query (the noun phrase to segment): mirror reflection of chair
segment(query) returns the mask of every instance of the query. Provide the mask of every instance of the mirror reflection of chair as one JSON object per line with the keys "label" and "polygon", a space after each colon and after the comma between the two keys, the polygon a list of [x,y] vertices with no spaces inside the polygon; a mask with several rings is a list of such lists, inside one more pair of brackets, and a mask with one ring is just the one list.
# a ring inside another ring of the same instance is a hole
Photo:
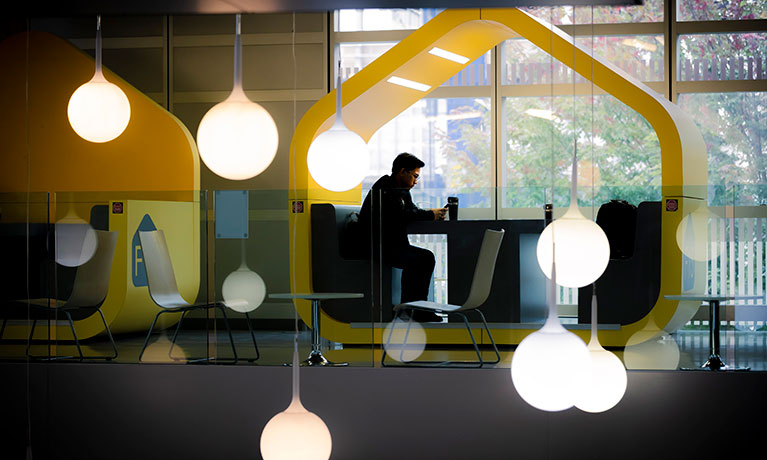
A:
{"label": "mirror reflection of chair", "polygon": [[[172,353],[180,328],[184,319],[189,312],[195,310],[208,310],[212,308],[220,310],[223,316],[233,353],[233,360],[237,363],[238,357],[224,305],[217,303],[189,304],[181,295],[178,288],[163,230],[154,231],[139,231],[139,236],[146,272],[150,296],[156,304],[160,307],[160,311],[156,314],[148,332],[144,343],[139,355],[138,361],[140,362],[149,342],[154,328],[160,316],[167,313],[181,313],[181,317],[178,322],[173,335],[169,352],[169,357],[173,360]],[[214,357],[204,357],[200,358],[185,358],[184,360],[189,362],[196,361],[215,360],[222,361]]]}
{"label": "mirror reflection of chair", "polygon": [[[473,334],[466,314],[471,311],[475,311],[481,319],[485,330],[495,353],[496,359],[488,364],[497,364],[500,360],[500,354],[490,331],[483,313],[479,309],[486,301],[490,293],[497,258],[504,234],[504,230],[499,231],[486,229],[475,268],[473,279],[468,298],[462,306],[426,301],[417,301],[400,304],[394,307],[395,313],[394,321],[403,320],[407,315],[408,331],[415,311],[422,311],[440,313],[460,316],[468,330],[478,361],[412,361],[410,365],[423,366],[470,365],[482,367],[485,362]],[[394,328],[390,328],[390,332],[386,338],[386,346],[389,346]],[[385,366],[395,366],[384,362],[388,353],[383,353],[381,363]],[[407,345],[407,330],[404,335],[405,342],[402,346]]]}
{"label": "mirror reflection of chair", "polygon": [[[31,356],[30,349],[37,321],[50,319],[51,315],[60,312],[65,315],[69,324],[79,356],[79,360],[88,359],[101,359],[112,360],[118,356],[118,351],[109,327],[102,312],[100,307],[107,296],[113,258],[118,232],[96,231],[98,247],[89,261],[77,268],[71,294],[65,302],[54,299],[29,299],[29,314],[32,321],[26,352],[27,356],[34,359],[69,359],[73,356]],[[112,354],[104,356],[84,356],[81,347],[74,325],[71,313],[80,312],[89,315],[97,311],[100,316],[113,350]],[[4,331],[6,319],[3,323]]]}

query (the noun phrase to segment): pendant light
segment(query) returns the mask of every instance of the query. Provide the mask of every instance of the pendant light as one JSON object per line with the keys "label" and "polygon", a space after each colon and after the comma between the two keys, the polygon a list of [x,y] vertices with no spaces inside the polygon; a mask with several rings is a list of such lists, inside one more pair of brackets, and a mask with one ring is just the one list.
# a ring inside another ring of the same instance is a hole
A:
{"label": "pendant light", "polygon": [[97,15],[97,30],[95,52],[95,73],[90,80],[76,89],[70,98],[67,111],[70,124],[75,132],[85,140],[95,143],[102,143],[110,141],[119,136],[126,128],[130,119],[130,104],[126,95],[119,87],[107,81],[102,72],[101,16]]}
{"label": "pendant light", "polygon": [[410,362],[415,360],[422,355],[425,350],[427,341],[426,332],[421,324],[411,318],[405,321],[395,317],[393,321],[387,325],[383,332],[382,339],[385,353],[392,359],[399,362]]}
{"label": "pendant light", "polygon": [[[277,414],[267,423],[262,432],[260,442],[261,453],[264,460],[327,460],[330,456],[332,448],[332,439],[328,428],[319,416],[306,410],[301,403],[299,393],[298,324],[298,312],[294,309],[294,345],[292,365],[292,401],[286,410]],[[292,41],[294,70],[293,81],[294,85],[293,116],[293,126],[296,126],[296,102],[295,98],[297,82],[295,51],[295,28],[296,12],[292,13],[293,28]],[[294,268],[291,272],[291,286],[296,286],[296,272]],[[296,266],[296,251],[292,250],[292,267]],[[297,228],[298,214],[293,213],[293,227]],[[296,231],[292,232],[292,247],[296,247]],[[294,187],[293,192],[297,194],[296,181],[293,181]]]}
{"label": "pendant light", "polygon": [[243,90],[242,76],[241,14],[236,14],[236,30],[234,50],[234,87],[227,99],[217,104],[206,113],[200,123],[197,133],[197,143],[201,159],[210,170],[221,177],[232,180],[242,180],[251,178],[261,173],[272,163],[277,151],[279,140],[277,127],[271,115],[260,105],[250,100]]}
{"label": "pendant light", "polygon": [[676,231],[676,240],[679,247],[683,254],[694,261],[703,262],[707,261],[708,255],[707,251],[708,243],[708,224],[710,219],[715,217],[708,209],[705,202],[681,219]]}
{"label": "pendant light", "polygon": [[344,125],[342,118],[342,85],[340,65],[339,60],[336,88],[336,118],[332,127],[315,138],[309,148],[307,155],[307,165],[312,178],[322,187],[328,190],[338,192],[350,190],[359,185],[364,178],[369,165],[369,154],[367,145],[363,139]]}
{"label": "pendant light", "polygon": [[332,448],[332,442],[331,435],[326,425],[320,417],[304,408],[300,400],[299,391],[299,382],[298,339],[296,334],[294,338],[294,348],[292,368],[293,382],[291,403],[286,410],[277,414],[269,420],[263,430],[260,441],[261,454],[264,460],[329,460]]}
{"label": "pendant light", "polygon": [[548,317],[542,328],[523,339],[513,354],[511,365],[511,376],[514,387],[523,400],[537,409],[553,412],[564,410],[573,406],[583,391],[588,375],[590,357],[585,343],[577,336],[563,327],[558,316],[556,297],[557,267],[552,259],[551,278],[547,288]]}
{"label": "pendant light", "polygon": [[223,283],[222,290],[223,299],[226,306],[235,311],[242,313],[253,311],[261,305],[266,295],[266,286],[262,277],[247,266],[245,250],[245,239],[242,239],[241,256],[241,263],[238,269],[230,273],[225,279]]}
{"label": "pendant light", "polygon": [[625,367],[619,358],[613,353],[604,349],[599,342],[597,331],[597,300],[595,287],[592,298],[591,315],[591,337],[587,347],[591,357],[587,381],[583,391],[576,401],[575,406],[584,411],[594,413],[603,412],[612,408],[623,398],[627,385],[627,375]]}
{"label": "pendant light", "polygon": [[68,205],[66,214],[60,219],[56,221],[54,229],[55,233],[55,259],[58,264],[70,267],[76,267],[82,265],[90,260],[95,253],[98,246],[98,239],[94,229],[90,224],[78,216],[71,205]]}
{"label": "pendant light", "polygon": [[608,240],[603,230],[593,221],[585,218],[578,208],[577,201],[577,128],[575,124],[576,76],[575,68],[576,50],[575,35],[572,39],[573,55],[573,123],[574,145],[571,178],[571,195],[570,206],[564,215],[547,226],[542,233],[537,243],[537,259],[540,267],[547,277],[551,277],[549,270],[552,265],[552,238],[556,233],[556,246],[558,250],[556,264],[558,268],[558,281],[560,285],[572,288],[583,287],[596,281],[605,270],[609,261],[610,249]]}
{"label": "pendant light", "polygon": [[623,358],[626,368],[631,369],[676,370],[678,369],[681,356],[680,349],[673,336],[663,329],[659,328],[652,313],[643,328],[632,335],[627,341],[624,349]]}
{"label": "pendant light", "polygon": [[[577,139],[574,148],[571,181],[571,201],[567,212],[561,217],[555,220],[544,229],[537,243],[537,259],[540,267],[546,276],[551,278],[550,268],[552,264],[552,246],[557,245],[556,263],[558,270],[558,283],[563,286],[573,288],[583,287],[596,281],[605,270],[609,261],[610,251],[609,242],[603,230],[593,221],[584,217],[577,205]],[[554,235],[556,239],[552,242]]]}
{"label": "pendant light", "polygon": [[[591,322],[591,336],[587,347],[591,357],[589,371],[589,376],[583,392],[578,399],[575,405],[580,409],[587,412],[596,413],[603,412],[612,408],[622,399],[625,393],[627,384],[627,374],[624,365],[615,354],[604,349],[598,341],[598,305],[596,293],[596,285],[592,284]],[[592,68],[591,89],[591,135],[592,163],[591,173],[592,209],[595,209],[594,175],[596,164],[594,156],[594,111],[593,56],[594,45],[593,20],[593,5],[591,11],[591,64]]]}

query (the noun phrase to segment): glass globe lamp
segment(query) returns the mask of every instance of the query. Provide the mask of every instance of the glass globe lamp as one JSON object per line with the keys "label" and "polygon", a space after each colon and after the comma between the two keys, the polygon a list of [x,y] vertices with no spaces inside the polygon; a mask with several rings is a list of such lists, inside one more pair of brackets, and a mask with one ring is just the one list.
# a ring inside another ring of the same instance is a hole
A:
{"label": "glass globe lamp", "polygon": [[383,332],[382,339],[385,353],[392,359],[399,362],[410,362],[415,360],[425,351],[426,343],[426,333],[422,325],[416,321],[411,320],[405,321],[395,318],[392,322],[387,325]]}
{"label": "glass globe lamp", "polygon": [[300,400],[299,387],[298,337],[296,332],[294,339],[294,348],[292,368],[293,383],[292,388],[292,399],[287,409],[273,416],[267,423],[262,432],[260,442],[261,454],[264,460],[328,460],[332,450],[332,440],[330,432],[323,420],[315,414],[305,409]]}
{"label": "glass globe lamp", "polygon": [[352,189],[361,183],[368,168],[368,156],[367,145],[360,136],[346,128],[342,122],[336,122],[331,129],[320,134],[311,144],[307,156],[307,165],[313,179],[322,187],[328,190],[337,192],[346,191]]}
{"label": "glass globe lamp", "polygon": [[232,310],[242,313],[253,311],[261,305],[266,295],[266,286],[262,277],[258,274],[248,268],[244,261],[239,268],[231,273],[225,278],[222,289],[224,304]]}
{"label": "glass globe lamp", "polygon": [[277,127],[269,112],[260,105],[250,100],[244,92],[242,84],[241,18],[237,13],[234,59],[234,87],[228,98],[217,104],[203,116],[197,131],[197,144],[201,159],[210,170],[221,177],[232,180],[242,180],[251,178],[263,172],[272,162],[276,155],[279,139]]}
{"label": "glass globe lamp", "polygon": [[74,267],[82,265],[90,260],[96,252],[98,245],[98,238],[92,226],[75,214],[71,207],[66,215],[55,223],[55,258],[56,262],[63,266]]}
{"label": "glass globe lamp", "polygon": [[129,122],[131,112],[129,100],[123,91],[116,85],[107,81],[102,72],[101,45],[101,24],[99,15],[97,22],[96,59],[96,67],[95,72],[91,80],[78,87],[69,99],[67,110],[68,119],[72,128],[81,138],[94,143],[102,143],[110,141],[118,137],[126,128]]}
{"label": "glass globe lamp", "polygon": [[232,180],[242,180],[251,178],[263,172],[272,162],[276,155],[279,139],[276,125],[270,114],[260,105],[250,100],[240,86],[234,89],[227,99],[217,104],[206,113],[199,126],[197,134],[197,143],[201,159],[210,170],[221,177]]}
{"label": "glass globe lamp", "polygon": [[357,134],[346,127],[342,119],[342,108],[341,97],[342,83],[339,69],[336,88],[336,118],[332,127],[315,138],[309,148],[307,155],[307,166],[310,173],[316,183],[325,189],[336,192],[351,190],[360,184],[364,178],[369,164],[369,154],[366,142]]}
{"label": "glass globe lamp", "polygon": [[262,433],[260,443],[261,454],[265,460],[329,460],[332,448],[332,441],[330,433],[326,425],[320,417],[304,408],[299,399],[294,398],[286,410],[277,414],[269,420]]}
{"label": "glass globe lamp", "polygon": [[549,224],[544,230],[539,238],[536,251],[537,258],[539,265],[547,277],[551,276],[550,268],[552,257],[552,238],[557,248],[558,283],[563,286],[574,288],[582,287],[592,283],[602,275],[609,261],[610,251],[609,242],[603,230],[594,222],[584,217],[575,204],[571,204],[570,208],[563,216]]}
{"label": "glass globe lamp", "polygon": [[514,387],[523,400],[537,409],[552,412],[561,411],[572,407],[582,393],[588,377],[590,358],[586,345],[579,337],[565,329],[560,322],[558,317],[555,293],[558,270],[552,265],[551,270],[552,276],[548,289],[548,317],[542,328],[524,338],[514,353],[511,364],[511,376]]}
{"label": "glass globe lamp", "polygon": [[689,213],[682,219],[677,227],[676,236],[677,243],[682,253],[692,260],[700,262],[706,262],[708,256],[707,252],[708,242],[708,223],[710,218],[715,217],[708,211],[707,206],[703,205]]}
{"label": "glass globe lamp", "polygon": [[674,370],[678,369],[681,356],[680,349],[673,336],[666,331],[658,327],[652,315],[650,315],[647,324],[641,329],[636,332],[628,339],[624,349],[623,359],[627,369]]}
{"label": "glass globe lamp", "polygon": [[526,337],[519,345],[514,353],[511,366],[511,376],[515,388],[522,399],[530,405],[538,409],[551,412],[561,411],[572,407],[582,392],[586,382],[590,357],[584,342],[574,334],[568,331],[560,324],[558,319],[548,319],[543,328]]}
{"label": "glass globe lamp", "polygon": [[575,406],[584,411],[592,413],[603,412],[612,408],[623,398],[627,385],[627,375],[625,367],[619,358],[613,353],[604,349],[599,342],[597,334],[597,302],[596,295],[592,295],[592,328],[591,337],[587,347],[591,358],[587,380],[583,393],[578,397]]}

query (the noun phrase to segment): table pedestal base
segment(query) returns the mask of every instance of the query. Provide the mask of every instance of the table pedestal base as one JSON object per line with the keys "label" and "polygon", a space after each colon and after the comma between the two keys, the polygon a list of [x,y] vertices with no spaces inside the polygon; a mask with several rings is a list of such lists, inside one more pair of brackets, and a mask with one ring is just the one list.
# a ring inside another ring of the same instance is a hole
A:
{"label": "table pedestal base", "polygon": [[723,361],[719,355],[715,354],[709,356],[708,360],[700,368],[705,370],[722,371],[748,371],[751,369],[749,367],[741,368],[737,367],[729,366]]}
{"label": "table pedestal base", "polygon": [[342,362],[338,363],[332,362],[328,360],[324,356],[319,350],[312,350],[307,359],[300,363],[301,366],[322,366],[337,367],[348,366],[349,362]]}

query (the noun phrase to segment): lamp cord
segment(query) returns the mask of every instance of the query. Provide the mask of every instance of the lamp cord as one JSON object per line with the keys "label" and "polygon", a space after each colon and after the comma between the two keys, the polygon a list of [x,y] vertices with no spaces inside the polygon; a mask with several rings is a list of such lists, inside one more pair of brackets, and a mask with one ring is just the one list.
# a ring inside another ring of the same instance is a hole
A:
{"label": "lamp cord", "polygon": [[572,122],[573,136],[573,158],[571,176],[571,206],[575,205],[577,208],[577,146],[578,138],[577,115],[576,104],[577,106],[576,87],[576,81],[577,77],[576,66],[576,24],[577,20],[576,13],[576,7],[574,4],[572,7],[573,22],[572,45],[572,71],[573,93],[572,99],[573,105],[573,118]]}
{"label": "lamp cord", "polygon": [[[297,300],[294,299],[294,336],[292,370],[292,399],[295,400],[300,397],[300,390],[298,354],[298,323]],[[296,98],[297,84],[297,64],[295,47],[296,39],[296,13],[292,12],[292,22],[291,47],[293,67],[293,84],[292,109],[293,129],[295,134],[296,126],[297,102]],[[292,264],[293,268],[291,274],[292,278],[291,289],[295,294],[296,286],[296,244],[297,222],[298,214],[290,206],[293,213],[292,257]],[[293,185],[294,199],[297,199],[297,169],[296,146],[298,140],[294,134],[293,141],[290,145],[291,153],[293,157]]]}
{"label": "lamp cord", "polygon": [[[26,274],[25,281],[27,312],[27,325],[30,321],[30,286],[29,273],[30,263],[29,259],[30,253],[29,247],[30,243],[30,208],[31,188],[30,133],[29,92],[30,69],[29,67],[31,19],[28,17],[26,21],[27,29],[25,44],[25,71],[26,75],[25,84],[25,96],[26,152],[27,168],[26,193],[25,246]],[[32,431],[31,410],[30,353],[26,354],[26,400],[27,422],[27,449],[26,456],[27,460],[32,460]],[[32,336],[28,340],[28,348],[31,344]]]}

